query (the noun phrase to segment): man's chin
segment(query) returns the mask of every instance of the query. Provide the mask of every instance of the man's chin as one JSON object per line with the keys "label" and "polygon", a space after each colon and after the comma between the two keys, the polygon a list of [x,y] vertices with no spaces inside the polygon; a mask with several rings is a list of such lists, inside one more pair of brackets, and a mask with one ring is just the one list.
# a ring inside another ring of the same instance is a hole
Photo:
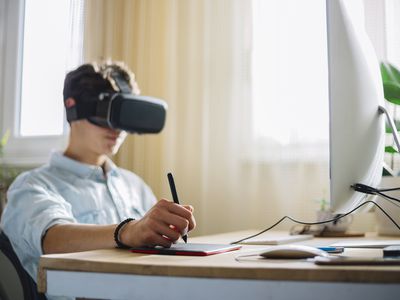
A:
{"label": "man's chin", "polygon": [[112,142],[105,145],[107,149],[107,155],[115,155],[119,150],[123,143],[125,139],[124,136],[123,138],[119,138],[116,140]]}

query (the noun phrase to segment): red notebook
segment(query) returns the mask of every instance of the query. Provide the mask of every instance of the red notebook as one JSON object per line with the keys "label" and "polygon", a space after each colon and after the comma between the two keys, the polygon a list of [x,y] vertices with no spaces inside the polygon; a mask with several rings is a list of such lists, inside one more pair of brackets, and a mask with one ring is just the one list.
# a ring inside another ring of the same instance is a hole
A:
{"label": "red notebook", "polygon": [[201,256],[205,256],[237,250],[241,248],[241,245],[218,244],[212,244],[190,243],[187,244],[183,243],[179,243],[177,244],[173,244],[170,248],[158,247],[153,248],[145,247],[131,248],[130,251],[136,253],[154,254],[171,255]]}

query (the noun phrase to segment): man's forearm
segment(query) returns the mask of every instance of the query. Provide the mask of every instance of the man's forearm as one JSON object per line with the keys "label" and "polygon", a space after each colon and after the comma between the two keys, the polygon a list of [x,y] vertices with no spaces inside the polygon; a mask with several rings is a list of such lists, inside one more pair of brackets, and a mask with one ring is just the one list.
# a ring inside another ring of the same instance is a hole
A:
{"label": "man's forearm", "polygon": [[43,240],[42,246],[44,254],[61,253],[85,251],[104,248],[112,248],[116,246],[114,239],[114,231],[117,225],[116,224],[110,225],[95,225],[73,224],[63,225],[55,225],[48,230]]}
{"label": "man's forearm", "polygon": [[[192,230],[196,224],[192,213],[194,209],[189,206],[185,207],[163,199],[155,204],[141,219],[128,222],[119,230],[119,240],[124,244],[133,247],[147,246],[150,247],[158,246],[169,247],[178,240],[182,232],[186,230]],[[114,238],[114,233],[118,224],[108,225],[67,224],[69,225],[55,225],[48,230],[43,240],[43,252],[47,254],[84,251],[108,248],[112,248],[116,246]]]}

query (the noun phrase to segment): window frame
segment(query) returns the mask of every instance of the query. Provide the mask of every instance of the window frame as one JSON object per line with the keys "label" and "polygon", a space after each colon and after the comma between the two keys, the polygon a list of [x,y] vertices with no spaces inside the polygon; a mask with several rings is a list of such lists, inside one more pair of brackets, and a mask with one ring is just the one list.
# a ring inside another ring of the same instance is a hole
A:
{"label": "window frame", "polygon": [[53,136],[40,136],[26,137],[19,134],[19,116],[21,96],[22,66],[23,42],[24,14],[25,0],[0,0],[0,44],[1,48],[0,57],[0,91],[3,91],[0,95],[0,136],[6,132],[6,130],[10,130],[10,137],[7,144],[4,149],[4,153],[3,162],[7,164],[27,166],[32,165],[39,165],[47,162],[51,149],[61,149],[66,146],[68,130],[69,129],[65,128],[63,135]]}

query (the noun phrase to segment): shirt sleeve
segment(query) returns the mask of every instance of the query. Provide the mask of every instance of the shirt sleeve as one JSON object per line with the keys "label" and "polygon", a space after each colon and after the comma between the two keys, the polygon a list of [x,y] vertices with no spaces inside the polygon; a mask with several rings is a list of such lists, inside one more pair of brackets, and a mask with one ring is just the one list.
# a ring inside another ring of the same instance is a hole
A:
{"label": "shirt sleeve", "polygon": [[141,189],[140,187],[142,204],[143,206],[145,211],[148,211],[157,201],[157,200],[154,194],[149,186],[142,180],[141,181]]}
{"label": "shirt sleeve", "polygon": [[9,238],[18,256],[22,258],[28,254],[32,256],[39,256],[43,254],[41,242],[42,238],[48,229],[54,225],[76,223],[72,213],[70,204],[59,195],[46,188],[42,182],[34,180],[27,173],[18,177],[16,181],[11,186],[7,194],[8,202],[2,217],[2,227],[5,233]]}
{"label": "shirt sleeve", "polygon": [[136,194],[138,199],[137,203],[133,204],[137,206],[136,208],[143,216],[157,201],[156,197],[151,189],[144,181],[141,177],[130,171],[120,168],[119,169],[119,174],[120,174],[125,186],[131,191],[130,194]]}

